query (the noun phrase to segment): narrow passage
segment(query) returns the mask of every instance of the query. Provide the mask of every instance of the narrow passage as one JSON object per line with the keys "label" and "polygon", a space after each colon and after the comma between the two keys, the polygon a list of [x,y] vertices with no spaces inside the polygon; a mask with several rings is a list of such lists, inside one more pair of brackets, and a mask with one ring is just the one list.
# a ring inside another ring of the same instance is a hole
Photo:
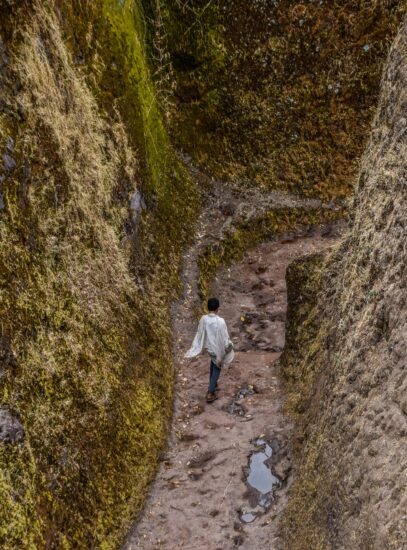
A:
{"label": "narrow passage", "polygon": [[219,383],[221,390],[219,398],[215,403],[207,404],[205,398],[208,380],[208,357],[203,357],[190,363],[182,358],[190,344],[198,322],[193,318],[193,283],[187,277],[196,277],[194,270],[185,269],[185,296],[175,308],[175,323],[177,382],[174,419],[168,447],[142,516],[129,535],[123,550],[188,549],[228,550],[239,547],[246,550],[279,549],[278,522],[286,501],[291,479],[289,440],[291,425],[282,413],[283,397],[280,385],[278,360],[284,346],[286,306],[285,268],[294,258],[330,247],[337,239],[325,228],[309,231],[308,237],[286,237],[262,244],[246,254],[243,260],[229,268],[221,268],[213,285],[213,292],[221,301],[220,315],[226,319],[236,351],[236,359],[221,376]]}

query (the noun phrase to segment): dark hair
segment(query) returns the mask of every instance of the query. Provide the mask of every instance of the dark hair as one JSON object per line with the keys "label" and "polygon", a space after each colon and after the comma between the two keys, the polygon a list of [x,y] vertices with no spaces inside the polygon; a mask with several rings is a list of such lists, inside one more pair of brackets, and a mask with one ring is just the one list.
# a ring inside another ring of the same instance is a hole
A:
{"label": "dark hair", "polygon": [[209,299],[208,300],[208,304],[207,302],[208,309],[210,312],[218,310],[220,306],[220,303],[218,299],[216,298],[211,298]]}

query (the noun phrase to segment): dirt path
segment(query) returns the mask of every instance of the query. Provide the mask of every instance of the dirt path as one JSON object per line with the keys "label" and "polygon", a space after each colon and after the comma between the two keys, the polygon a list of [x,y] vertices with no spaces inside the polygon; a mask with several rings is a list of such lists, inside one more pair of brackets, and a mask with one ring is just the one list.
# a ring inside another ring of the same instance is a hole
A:
{"label": "dirt path", "polygon": [[[214,291],[223,303],[220,313],[226,320],[237,351],[234,363],[220,376],[220,397],[214,404],[207,404],[204,399],[208,381],[208,360],[205,356],[191,363],[182,358],[192,340],[197,323],[193,316],[193,306],[196,302],[196,259],[199,249],[199,241],[186,256],[184,272],[185,294],[174,310],[174,325],[177,380],[174,419],[168,447],[142,516],[127,538],[122,550],[191,549],[227,550],[238,547],[249,550],[279,549],[277,532],[279,516],[285,504],[291,480],[289,444],[290,425],[282,413],[283,398],[280,386],[278,360],[284,344],[286,301],[285,273],[287,265],[296,257],[330,247],[336,239],[331,231],[321,228],[300,237],[286,237],[260,245],[229,269],[221,269],[214,283]],[[205,231],[203,224],[197,236],[202,236]],[[213,228],[208,219],[205,223]]]}

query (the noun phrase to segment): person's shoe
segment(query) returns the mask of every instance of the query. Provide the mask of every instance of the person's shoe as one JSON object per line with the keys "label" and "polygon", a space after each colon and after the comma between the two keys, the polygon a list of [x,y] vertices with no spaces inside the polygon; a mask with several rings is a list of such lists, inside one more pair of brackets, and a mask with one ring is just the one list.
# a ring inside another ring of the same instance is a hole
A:
{"label": "person's shoe", "polygon": [[209,403],[213,402],[218,398],[215,393],[212,393],[208,392],[207,395],[206,399],[207,403]]}

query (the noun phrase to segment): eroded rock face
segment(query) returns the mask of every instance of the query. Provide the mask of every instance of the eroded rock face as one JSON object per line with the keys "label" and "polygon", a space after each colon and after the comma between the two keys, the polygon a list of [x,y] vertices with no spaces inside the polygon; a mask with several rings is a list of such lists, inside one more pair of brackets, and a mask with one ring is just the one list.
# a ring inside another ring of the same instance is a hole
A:
{"label": "eroded rock face", "polygon": [[5,408],[0,408],[0,444],[16,444],[22,442],[24,439],[24,429],[21,423],[18,418]]}
{"label": "eroded rock face", "polygon": [[[357,161],[362,153],[377,100],[382,66],[389,41],[396,34],[404,7],[401,0],[356,3],[352,0],[301,2],[294,0],[266,0],[249,2],[245,0],[193,0],[187,3],[170,2],[167,9],[173,15],[166,29],[176,77],[177,112],[173,122],[176,139],[201,165],[206,165],[216,174],[253,179],[265,185],[325,198],[343,196],[352,191],[358,167]],[[200,31],[195,33],[197,13]]]}
{"label": "eroded rock face", "polygon": [[407,373],[406,228],[407,200],[406,188],[407,74],[407,22],[405,22],[392,48],[383,78],[380,101],[369,145],[363,158],[348,237],[329,258],[296,263],[289,274],[289,298],[291,305],[288,314],[287,351],[283,359],[283,369],[290,383],[290,408],[301,416],[298,430],[297,478],[285,523],[285,536],[289,550],[317,548],[407,549],[407,424],[406,413]]}

